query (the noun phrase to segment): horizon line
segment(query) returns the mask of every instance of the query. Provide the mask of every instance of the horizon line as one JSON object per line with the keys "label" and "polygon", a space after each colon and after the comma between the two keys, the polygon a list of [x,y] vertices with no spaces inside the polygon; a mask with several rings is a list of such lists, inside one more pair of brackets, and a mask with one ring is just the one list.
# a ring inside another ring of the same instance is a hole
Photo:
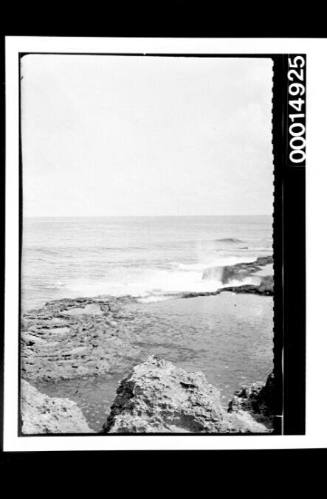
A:
{"label": "horizon line", "polygon": [[249,217],[253,216],[254,217],[266,216],[271,217],[273,216],[273,213],[268,214],[264,213],[258,214],[216,214],[184,215],[169,215],[165,214],[161,215],[40,215],[34,215],[22,216],[22,218],[147,218],[160,218],[195,217]]}

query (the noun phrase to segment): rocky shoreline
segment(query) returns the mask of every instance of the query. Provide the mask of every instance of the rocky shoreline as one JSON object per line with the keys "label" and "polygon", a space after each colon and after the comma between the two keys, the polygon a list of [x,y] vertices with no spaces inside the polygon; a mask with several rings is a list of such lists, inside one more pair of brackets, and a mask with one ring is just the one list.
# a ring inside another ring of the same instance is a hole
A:
{"label": "rocky shoreline", "polygon": [[[236,393],[227,410],[221,404],[219,391],[208,383],[202,372],[189,373],[169,362],[152,355],[146,361],[134,367],[131,373],[119,383],[116,396],[100,434],[115,433],[133,434],[170,433],[184,433],[199,434],[203,433],[234,434],[252,433],[259,434],[272,433],[274,416],[270,402],[273,377],[269,376],[266,384],[255,384],[250,387],[244,387]],[[82,413],[75,403],[67,399],[51,398],[40,393],[23,379],[22,384],[21,415],[22,433],[31,435],[60,433],[65,434],[77,433],[82,434],[95,433],[88,426]]]}
{"label": "rocky shoreline", "polygon": [[[266,257],[259,257],[253,262],[236,264],[231,266],[217,267],[206,269],[203,274],[203,279],[211,279],[215,278],[220,279],[224,287],[212,292],[197,292],[183,293],[182,298],[191,298],[199,296],[210,296],[217,295],[223,292],[232,292],[242,294],[242,293],[266,296],[273,296],[274,290],[274,282],[272,274],[262,275],[261,273],[266,268],[273,265],[273,256],[268,256]],[[226,286],[229,282],[246,280],[248,278],[253,278],[256,282],[252,284],[242,284],[231,286]]]}
{"label": "rocky shoreline", "polygon": [[[26,312],[23,316],[21,323],[21,361],[22,377],[40,380],[69,379],[92,375],[99,375],[113,371],[118,366],[124,365],[124,359],[129,358],[140,359],[140,349],[130,341],[130,333],[136,323],[141,321],[136,310],[131,311],[125,306],[136,302],[135,298],[129,296],[116,298],[102,296],[95,298],[87,298],[65,299],[48,302],[42,308]],[[258,285],[249,284],[222,288],[214,292],[202,293],[182,293],[174,297],[189,298],[217,295],[224,292],[254,294],[266,296],[273,296],[273,276],[260,276]],[[233,271],[229,268],[228,275],[244,274],[246,268],[248,275],[255,272],[272,262],[271,257],[262,257],[251,263],[232,265]]]}
{"label": "rocky shoreline", "polygon": [[[240,390],[226,408],[222,407],[218,390],[208,383],[201,373],[189,373],[165,360],[145,360],[145,353],[150,350],[143,332],[147,330],[152,339],[157,327],[156,317],[147,316],[134,297],[99,296],[95,298],[62,299],[49,302],[40,308],[26,312],[22,317],[21,326],[22,428],[23,433],[89,433],[95,431],[85,419],[80,406],[70,399],[70,394],[78,390],[82,382],[92,390],[91,380],[103,378],[100,392],[106,394],[108,377],[112,376],[112,390],[117,386],[118,380],[124,378],[119,386],[116,397],[111,409],[102,408],[99,412],[101,419],[106,409],[107,421],[103,423],[105,432],[169,432],[173,431],[200,432],[272,432],[271,414],[263,409],[262,394],[267,392],[261,383]],[[174,298],[193,298],[229,292],[266,296],[273,295],[273,277],[268,275],[258,275],[258,283],[226,287],[211,293],[181,293]],[[233,265],[225,274],[225,278],[233,280],[236,276],[255,275],[272,262],[272,257],[260,257],[255,262]],[[70,391],[53,390],[54,398],[46,388],[42,394],[36,388],[50,385],[55,387],[67,382],[72,384]],[[165,344],[160,342],[165,336],[165,321],[154,345],[155,354],[162,348],[165,356]],[[130,386],[141,398],[127,396],[126,387]],[[149,397],[150,408],[144,403]],[[197,407],[201,408],[201,418],[197,412]],[[104,397],[113,401],[113,395]],[[182,350],[178,342],[176,348]],[[171,327],[175,330],[175,323]]]}
{"label": "rocky shoreline", "polygon": [[208,279],[217,278],[221,280],[222,284],[226,284],[231,281],[236,279],[238,280],[242,280],[262,270],[265,266],[273,264],[273,256],[262,256],[264,257],[259,257],[253,262],[248,262],[240,263],[232,265],[220,267],[212,267],[205,270],[202,277],[204,279]]}
{"label": "rocky shoreline", "polygon": [[[219,390],[207,382],[203,372],[191,373],[177,367],[172,363],[151,355],[145,362],[134,367],[131,373],[120,384],[117,390],[117,394],[106,422],[103,427],[104,433],[250,433],[271,433],[273,430],[271,418],[258,410],[255,418],[254,412],[244,405],[240,406],[230,403],[228,411],[224,409],[221,403]],[[262,389],[257,389],[256,398],[260,397]]]}

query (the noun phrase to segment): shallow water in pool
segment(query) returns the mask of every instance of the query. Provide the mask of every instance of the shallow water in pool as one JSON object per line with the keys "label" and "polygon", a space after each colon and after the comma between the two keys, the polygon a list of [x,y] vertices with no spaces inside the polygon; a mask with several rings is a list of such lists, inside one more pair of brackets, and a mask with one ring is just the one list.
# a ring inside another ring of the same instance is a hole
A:
{"label": "shallow water in pool", "polygon": [[34,383],[37,388],[51,396],[66,397],[76,402],[82,410],[92,429],[100,431],[112,404],[119,382],[131,369],[136,364],[146,359],[148,355],[155,354],[189,371],[203,371],[209,382],[220,390],[223,405],[227,405],[233,394],[241,385],[265,380],[273,365],[273,301],[271,297],[224,292],[219,295],[184,299],[176,299],[144,304],[131,304],[127,307],[135,311],[137,318],[134,322],[129,334],[129,340],[140,349],[140,357],[128,359],[116,372],[108,375],[55,382]]}

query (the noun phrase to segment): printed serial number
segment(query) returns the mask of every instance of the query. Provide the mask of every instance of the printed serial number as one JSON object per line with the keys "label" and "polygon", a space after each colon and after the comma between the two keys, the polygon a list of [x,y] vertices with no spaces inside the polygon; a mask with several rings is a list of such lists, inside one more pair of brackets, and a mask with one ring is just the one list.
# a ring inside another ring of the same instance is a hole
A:
{"label": "printed serial number", "polygon": [[288,82],[288,129],[289,151],[289,160],[294,164],[304,163],[306,158],[305,145],[306,147],[305,132],[305,58],[302,56],[294,56],[288,58],[288,65],[289,69],[287,74]]}

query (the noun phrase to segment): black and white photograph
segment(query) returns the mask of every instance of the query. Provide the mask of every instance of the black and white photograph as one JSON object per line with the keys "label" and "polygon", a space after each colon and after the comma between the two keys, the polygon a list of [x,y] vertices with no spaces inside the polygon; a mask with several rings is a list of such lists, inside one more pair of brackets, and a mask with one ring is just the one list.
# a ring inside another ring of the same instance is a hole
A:
{"label": "black and white photograph", "polygon": [[4,159],[5,253],[3,367],[3,446],[5,453],[117,451],[263,450],[320,448],[327,442],[323,390],[326,377],[324,319],[324,260],[327,247],[322,239],[325,182],[316,165],[324,165],[325,68],[324,57],[327,42],[302,39],[230,39],[7,36],[5,40],[5,126]]}
{"label": "black and white photograph", "polygon": [[198,434],[276,434],[277,401],[281,395],[274,381],[274,248],[273,61],[271,57],[215,57],[26,53],[20,59],[21,207],[19,418],[19,435]]}

